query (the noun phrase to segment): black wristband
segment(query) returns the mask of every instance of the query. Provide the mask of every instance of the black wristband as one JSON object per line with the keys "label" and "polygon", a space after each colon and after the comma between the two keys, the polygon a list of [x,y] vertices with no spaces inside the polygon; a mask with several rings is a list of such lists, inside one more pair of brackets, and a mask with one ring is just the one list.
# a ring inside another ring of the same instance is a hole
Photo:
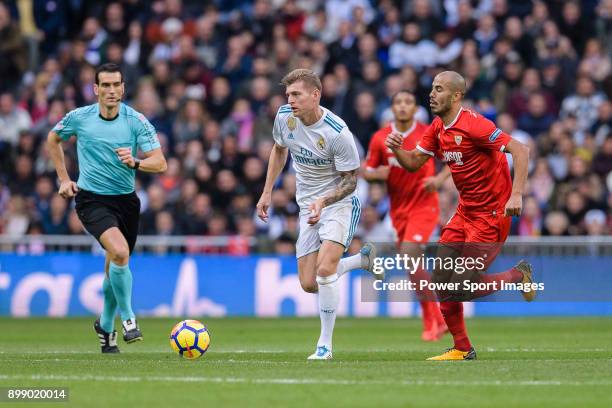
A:
{"label": "black wristband", "polygon": [[133,165],[132,169],[137,170],[140,166],[140,162],[142,162],[138,159],[135,159],[134,166]]}

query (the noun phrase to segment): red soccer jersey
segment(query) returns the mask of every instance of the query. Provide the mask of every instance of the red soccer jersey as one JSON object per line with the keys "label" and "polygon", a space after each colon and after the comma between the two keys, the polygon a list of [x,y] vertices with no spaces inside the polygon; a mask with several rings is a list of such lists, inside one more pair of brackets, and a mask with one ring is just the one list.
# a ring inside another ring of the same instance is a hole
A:
{"label": "red soccer jersey", "polygon": [[[387,136],[394,130],[394,126],[392,125],[381,129],[374,134],[370,142],[366,164],[367,169],[385,165],[390,165],[390,170],[387,182],[387,188],[390,199],[390,212],[392,219],[405,218],[413,211],[419,209],[423,210],[433,207],[438,208],[438,195],[434,192],[427,192],[423,187],[424,178],[434,175],[434,161],[428,161],[421,169],[413,173],[407,171],[400,165],[392,152],[384,143]],[[404,140],[402,147],[408,150],[414,149],[428,126],[415,121],[412,127],[403,134]]]}
{"label": "red soccer jersey", "polygon": [[460,198],[459,204],[467,211],[486,211],[503,210],[511,194],[512,184],[508,165],[504,151],[512,137],[497,128],[495,124],[481,115],[469,109],[462,108],[455,119],[449,126],[445,126],[440,118],[436,117],[424,134],[417,147],[421,152],[438,157],[448,164],[455,184],[459,192]]}

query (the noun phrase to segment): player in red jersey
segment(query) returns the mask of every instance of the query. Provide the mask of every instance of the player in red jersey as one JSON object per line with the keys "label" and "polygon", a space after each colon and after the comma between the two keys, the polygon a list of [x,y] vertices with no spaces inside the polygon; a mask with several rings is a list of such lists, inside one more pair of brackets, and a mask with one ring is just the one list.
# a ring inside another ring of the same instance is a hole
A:
{"label": "player in red jersey", "polygon": [[[395,132],[391,133],[385,141],[386,146],[392,149],[399,163],[409,171],[418,171],[432,156],[437,156],[448,164],[460,197],[456,213],[442,230],[438,257],[451,253],[456,255],[458,246],[465,248],[471,244],[490,245],[487,265],[491,263],[508,235],[512,216],[520,215],[522,208],[522,196],[528,172],[528,148],[497,128],[495,124],[477,113],[461,106],[466,89],[464,77],[453,71],[445,71],[435,76],[430,95],[430,109],[437,116],[428,128],[416,148],[409,151],[402,149],[403,140],[401,135]],[[438,291],[442,313],[454,340],[454,347],[439,356],[432,357],[427,360],[467,360],[476,358],[476,353],[468,338],[463,317],[463,305],[452,291]],[[523,287],[533,287],[532,268],[527,262],[523,261],[508,271],[491,275],[470,274],[478,282],[499,284],[503,282],[521,283]],[[435,269],[433,280],[437,283],[451,283],[463,278],[459,272],[452,270]],[[505,152],[512,154],[514,164],[514,184],[511,179]],[[471,299],[488,295],[496,290],[492,289],[471,293]],[[523,289],[523,296],[529,302],[535,297],[535,290]]]}
{"label": "player in red jersey", "polygon": [[[418,108],[415,97],[410,91],[400,91],[392,97],[391,109],[394,115],[394,121],[374,134],[370,142],[363,175],[364,179],[370,182],[377,181],[385,181],[390,200],[390,213],[392,222],[397,235],[397,243],[400,253],[417,259],[423,252],[422,245],[428,241],[439,220],[438,194],[435,190],[449,174],[447,170],[434,177],[434,161],[429,161],[420,169],[414,173],[410,173],[401,167],[391,150],[385,146],[385,140],[390,133],[396,132],[402,135],[403,141],[402,148],[406,150],[414,149],[428,126],[415,120],[414,116]],[[448,330],[432,291],[418,291],[418,295],[422,311],[423,323],[422,340],[427,341],[437,341]],[[423,268],[416,271],[410,271],[410,279],[417,283],[422,279],[430,280]]]}

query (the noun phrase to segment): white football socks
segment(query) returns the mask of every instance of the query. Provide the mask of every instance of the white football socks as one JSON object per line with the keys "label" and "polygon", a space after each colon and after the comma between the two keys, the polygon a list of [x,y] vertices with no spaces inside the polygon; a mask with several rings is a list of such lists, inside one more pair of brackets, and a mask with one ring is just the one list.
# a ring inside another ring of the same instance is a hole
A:
{"label": "white football socks", "polygon": [[339,277],[348,272],[355,269],[362,269],[362,256],[360,253],[355,255],[343,258],[340,260],[336,271],[338,276]]}
{"label": "white football socks", "polygon": [[321,331],[317,346],[325,346],[331,350],[332,348],[332,338],[336,317],[336,311],[339,301],[339,290],[337,285],[338,275],[336,272],[335,274],[325,277],[318,276],[316,278],[319,288],[319,302],[321,326]]}

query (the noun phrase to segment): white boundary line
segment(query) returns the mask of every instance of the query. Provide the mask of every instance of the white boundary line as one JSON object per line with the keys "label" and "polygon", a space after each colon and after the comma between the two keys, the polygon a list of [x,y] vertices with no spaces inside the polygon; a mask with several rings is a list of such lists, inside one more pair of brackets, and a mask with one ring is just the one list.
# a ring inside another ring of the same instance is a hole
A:
{"label": "white boundary line", "polygon": [[148,382],[206,383],[233,383],[256,384],[301,385],[352,385],[365,386],[369,385],[404,386],[430,385],[441,386],[563,386],[612,386],[612,381],[577,381],[555,380],[528,381],[502,380],[449,381],[431,380],[406,380],[390,381],[370,380],[366,381],[352,380],[317,379],[293,378],[262,378],[224,377],[195,377],[151,376],[135,376],[131,377],[121,376],[105,376],[83,375],[78,376],[60,375],[0,375],[0,380],[65,381],[100,381],[125,383]]}
{"label": "white boundary line", "polygon": [[[585,348],[579,349],[547,348],[499,348],[487,347],[480,350],[487,352],[526,352],[530,353],[551,352],[612,352],[612,348]],[[81,351],[71,350],[62,351],[60,350],[51,350],[49,351],[37,350],[25,352],[15,351],[5,351],[0,351],[0,355],[16,356],[25,355],[43,355],[47,354],[51,355],[60,354],[74,355],[83,354],[100,354],[100,351],[86,350]],[[226,349],[224,350],[210,350],[208,354],[244,354],[248,353],[259,354],[305,353],[309,353],[304,350],[273,350],[263,349],[247,350],[243,349],[231,350]],[[427,352],[427,350],[419,348],[410,350],[398,349],[366,349],[362,350],[356,349],[347,349],[342,351],[348,353],[361,353],[365,354],[376,353],[386,353],[390,352],[397,353],[402,353]],[[136,354],[145,354],[172,353],[169,348],[151,349],[143,351],[135,351]]]}

